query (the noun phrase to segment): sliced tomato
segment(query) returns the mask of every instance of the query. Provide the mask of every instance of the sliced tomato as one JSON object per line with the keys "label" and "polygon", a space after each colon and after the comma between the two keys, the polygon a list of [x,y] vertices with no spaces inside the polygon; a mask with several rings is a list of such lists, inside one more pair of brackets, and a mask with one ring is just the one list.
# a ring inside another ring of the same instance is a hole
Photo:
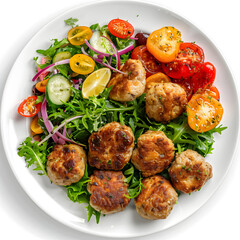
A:
{"label": "sliced tomato", "polygon": [[39,134],[43,133],[43,129],[41,127],[38,122],[38,116],[35,116],[32,121],[30,127],[33,133],[35,134]]}
{"label": "sliced tomato", "polygon": [[147,43],[146,45],[149,52],[159,61],[164,63],[171,62],[177,57],[180,45],[181,39],[181,35],[180,31],[175,28],[170,26],[166,26],[151,33],[147,39]]}
{"label": "sliced tomato", "polygon": [[36,115],[39,111],[41,107],[41,103],[35,104],[36,100],[37,100],[37,96],[31,96],[27,98],[19,105],[18,109],[18,113],[23,116],[26,117],[32,117]]}
{"label": "sliced tomato", "polygon": [[218,90],[215,86],[211,86],[210,88],[204,89],[200,89],[196,92],[200,94],[204,94],[206,95],[214,98],[219,101],[220,101],[220,94]]}
{"label": "sliced tomato", "polygon": [[94,60],[90,57],[86,55],[82,54],[75,54],[74,56],[70,58],[70,62],[69,62],[71,70],[76,73],[85,75],[90,73],[93,72],[95,65],[95,64]]}
{"label": "sliced tomato", "polygon": [[45,92],[47,83],[48,82],[49,78],[46,79],[37,83],[36,85],[36,89],[40,92]]}
{"label": "sliced tomato", "polygon": [[201,47],[193,43],[181,43],[180,48],[178,54],[176,58],[173,62],[163,64],[163,71],[170,77],[175,79],[179,79],[186,78],[191,76],[195,73],[198,72],[204,61],[204,53]]}
{"label": "sliced tomato", "polygon": [[187,99],[189,102],[193,94],[194,93],[193,88],[190,81],[187,79],[172,79],[172,82],[175,83],[176,83],[182,87],[185,91],[187,96]]}
{"label": "sliced tomato", "polygon": [[111,34],[119,38],[124,39],[133,35],[134,31],[134,29],[132,25],[128,22],[124,20],[120,19],[112,19],[108,24],[108,28]]}
{"label": "sliced tomato", "polygon": [[222,118],[223,114],[223,108],[219,101],[212,97],[204,94],[194,94],[189,102],[187,107],[188,121],[189,126],[195,131],[198,132],[205,132],[210,130],[217,126],[220,122]]}
{"label": "sliced tomato", "polygon": [[200,89],[206,89],[211,87],[215,79],[216,75],[216,70],[215,66],[211,63],[209,62],[205,62],[200,69],[200,71],[196,73],[192,76],[192,80],[194,91],[195,92],[199,91],[197,90]]}
{"label": "sliced tomato", "polygon": [[134,49],[131,55],[132,60],[133,59],[137,59],[140,60],[144,67],[146,72],[146,76],[147,78],[150,76],[159,72],[162,72],[162,68],[161,65],[147,49],[148,48],[144,45],[142,45],[135,48]]}
{"label": "sliced tomato", "polygon": [[92,31],[89,27],[83,26],[77,26],[79,27],[75,27],[68,31],[67,38],[69,42],[73,45],[81,45],[85,43],[85,39],[88,40],[90,39],[92,35]]}

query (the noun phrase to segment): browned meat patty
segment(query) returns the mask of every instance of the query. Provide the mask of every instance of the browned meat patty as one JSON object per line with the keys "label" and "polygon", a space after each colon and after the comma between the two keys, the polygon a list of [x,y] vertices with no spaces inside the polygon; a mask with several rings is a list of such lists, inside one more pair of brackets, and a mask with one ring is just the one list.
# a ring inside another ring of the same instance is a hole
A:
{"label": "browned meat patty", "polygon": [[87,188],[91,195],[90,200],[90,204],[95,210],[99,211],[103,214],[109,214],[119,212],[124,210],[131,200],[125,196],[129,195],[128,194],[127,189],[128,185],[124,181],[125,178],[121,171],[107,171],[95,170],[93,174],[90,177],[90,181]]}
{"label": "browned meat patty", "polygon": [[139,195],[135,199],[135,204],[138,214],[144,218],[153,220],[158,219],[165,219],[169,215],[172,210],[178,199],[178,195],[168,180],[161,176],[156,175],[144,179],[142,182],[144,187]]}
{"label": "browned meat patty", "polygon": [[87,159],[86,154],[82,147],[79,146],[74,144],[69,144],[71,145],[55,145],[53,151],[49,154],[47,164],[47,170],[48,176],[52,182],[56,184],[57,185],[70,185],[73,183],[77,182],[83,177],[85,169],[85,167]]}
{"label": "browned meat patty", "polygon": [[126,164],[130,160],[134,146],[134,135],[130,127],[121,124],[117,122],[112,122],[107,124],[91,135],[88,141],[89,142],[89,146],[88,161],[90,165],[99,169],[110,170],[121,170]]}
{"label": "browned meat patty", "polygon": [[146,89],[146,114],[147,114],[149,118],[156,120],[156,121],[165,123],[171,121],[171,120],[176,118],[182,114],[185,110],[187,103],[187,99],[185,90],[180,86],[178,84],[172,83],[151,83],[150,87]]}
{"label": "browned meat patty", "polygon": [[138,170],[142,171],[143,176],[146,177],[162,172],[166,168],[167,168],[173,159],[175,150],[173,142],[161,131],[148,131],[141,135],[138,139],[137,144],[137,148],[134,149],[131,161]]}
{"label": "browned meat patty", "polygon": [[206,182],[206,181],[212,177],[212,167],[209,163],[205,162],[205,160],[200,154],[195,151],[188,149],[180,154],[176,154],[176,157],[174,161],[169,169],[169,174],[174,187],[179,190],[185,193],[190,193],[197,190],[201,189]]}
{"label": "browned meat patty", "polygon": [[123,102],[127,101],[131,101],[142,95],[145,89],[146,79],[146,75],[145,70],[142,64],[139,60],[128,59],[121,67],[120,70],[125,74],[119,73],[114,74],[107,87],[113,86],[109,95],[110,98],[114,100]]}

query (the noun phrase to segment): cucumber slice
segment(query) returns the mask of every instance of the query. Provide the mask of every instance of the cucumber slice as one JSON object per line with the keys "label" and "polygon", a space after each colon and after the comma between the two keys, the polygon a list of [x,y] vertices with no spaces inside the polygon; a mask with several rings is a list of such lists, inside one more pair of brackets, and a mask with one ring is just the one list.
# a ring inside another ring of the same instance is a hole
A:
{"label": "cucumber slice", "polygon": [[54,106],[61,106],[63,103],[68,101],[71,95],[71,83],[67,78],[60,74],[57,74],[53,76],[48,80],[46,88],[46,98],[49,103]]}
{"label": "cucumber slice", "polygon": [[71,56],[72,56],[70,52],[66,51],[62,51],[64,52],[60,52],[54,55],[52,63],[53,62],[54,63],[62,60],[71,58]]}

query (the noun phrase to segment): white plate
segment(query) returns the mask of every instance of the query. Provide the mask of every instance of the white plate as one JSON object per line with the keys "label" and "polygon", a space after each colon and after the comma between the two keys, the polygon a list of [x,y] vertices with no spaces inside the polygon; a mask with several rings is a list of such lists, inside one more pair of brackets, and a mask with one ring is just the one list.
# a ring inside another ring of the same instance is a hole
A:
{"label": "white plate", "polygon": [[[17,59],[11,71],[5,87],[4,94],[2,99],[1,128],[4,147],[11,167],[17,179],[25,191],[40,208],[55,219],[64,224],[80,231],[101,236],[114,237],[130,237],[146,235],[166,229],[184,220],[200,208],[212,195],[223,180],[226,174],[235,150],[238,134],[238,101],[232,76],[223,58],[212,42],[197,28],[184,18],[168,10],[155,5],[136,2],[113,1],[115,2],[102,2],[76,7],[55,19],[40,30],[25,47]],[[29,120],[21,117],[17,114],[17,108],[22,99],[31,94],[32,78],[35,73],[35,65],[32,59],[36,54],[35,50],[48,48],[50,39],[65,37],[69,28],[64,24],[64,20],[71,17],[80,19],[79,24],[89,26],[94,23],[106,24],[110,20],[114,18],[120,18],[129,20],[135,28],[144,32],[150,32],[165,26],[174,26],[180,30],[184,41],[194,41],[204,49],[206,60],[211,62],[217,67],[217,74],[215,84],[219,88],[221,95],[221,101],[225,110],[222,124],[229,127],[222,135],[216,135],[213,154],[206,157],[213,167],[213,177],[201,191],[188,195],[181,195],[177,204],[170,215],[166,220],[151,221],[143,219],[136,213],[133,202],[122,212],[100,218],[100,223],[96,225],[94,217],[88,224],[86,211],[83,206],[70,201],[66,195],[65,189],[51,184],[48,178],[40,176],[26,167],[24,160],[17,155],[17,149],[19,145],[29,134]]]}

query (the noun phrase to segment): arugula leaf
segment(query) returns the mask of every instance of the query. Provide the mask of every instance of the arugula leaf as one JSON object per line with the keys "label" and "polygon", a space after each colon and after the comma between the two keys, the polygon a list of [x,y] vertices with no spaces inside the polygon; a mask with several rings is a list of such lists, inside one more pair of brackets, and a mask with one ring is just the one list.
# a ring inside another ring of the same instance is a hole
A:
{"label": "arugula leaf", "polygon": [[53,39],[54,43],[47,49],[46,50],[42,50],[40,49],[36,50],[36,52],[45,56],[53,57],[55,54],[57,49],[64,45],[64,44],[68,44],[69,43],[67,39],[65,38],[60,41],[56,40],[58,39]]}
{"label": "arugula leaf", "polygon": [[72,26],[76,25],[74,24],[80,20],[76,18],[71,18],[73,17],[70,18],[63,21],[68,25],[74,27]]}
{"label": "arugula leaf", "polygon": [[43,175],[47,175],[46,171],[46,167],[47,155],[47,142],[44,143],[40,146],[38,146],[38,142],[36,141],[33,142],[32,138],[28,137],[21,145],[18,149],[18,155],[21,157],[25,157],[25,160],[27,164],[27,167],[29,167],[33,165],[35,165],[35,167],[33,170],[41,172],[38,174]]}

